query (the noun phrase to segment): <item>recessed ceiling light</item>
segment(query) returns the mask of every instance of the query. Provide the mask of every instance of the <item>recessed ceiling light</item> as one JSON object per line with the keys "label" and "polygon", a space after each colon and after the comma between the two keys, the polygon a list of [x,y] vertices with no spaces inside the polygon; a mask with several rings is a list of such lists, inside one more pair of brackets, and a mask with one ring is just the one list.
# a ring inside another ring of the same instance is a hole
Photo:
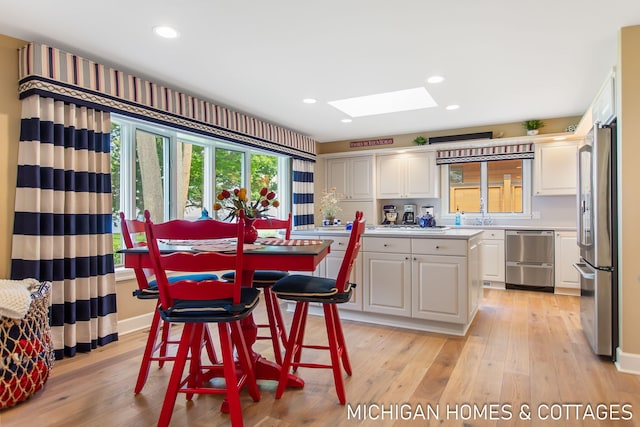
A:
{"label": "recessed ceiling light", "polygon": [[438,106],[424,87],[416,88],[396,91],[327,102],[329,104],[352,117],[358,117],[414,110]]}
{"label": "recessed ceiling light", "polygon": [[157,26],[153,28],[153,30],[158,36],[165,38],[177,38],[179,34],[178,31],[170,27],[166,26]]}
{"label": "recessed ceiling light", "polygon": [[313,98],[305,98],[304,100],[303,98],[303,103],[308,104],[313,104],[317,102],[317,100]]}
{"label": "recessed ceiling light", "polygon": [[440,83],[444,81],[444,77],[437,75],[436,75],[429,77],[427,80],[428,83],[433,84]]}
{"label": "recessed ceiling light", "polygon": [[351,123],[352,121],[352,119],[346,118],[340,120],[342,121],[340,122],[345,123]]}
{"label": "recessed ceiling light", "polygon": [[447,111],[448,110],[455,110],[460,108],[460,106],[456,104],[451,104],[453,105],[449,105],[445,107]]}

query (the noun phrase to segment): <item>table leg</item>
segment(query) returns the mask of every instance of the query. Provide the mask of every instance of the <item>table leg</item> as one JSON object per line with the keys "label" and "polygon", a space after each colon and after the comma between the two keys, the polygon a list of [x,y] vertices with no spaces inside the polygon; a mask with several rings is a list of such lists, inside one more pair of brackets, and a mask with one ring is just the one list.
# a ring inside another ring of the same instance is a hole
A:
{"label": "table leg", "polygon": [[[257,337],[257,326],[251,313],[245,319],[241,320],[241,326],[246,343],[249,350],[250,356],[254,366],[254,372],[257,380],[271,380],[278,381],[281,373],[281,366],[274,362],[266,359],[252,349]],[[289,373],[287,386],[294,388],[302,388],[305,382],[299,377]],[[242,278],[242,286],[252,286],[253,274],[253,270],[244,270]]]}

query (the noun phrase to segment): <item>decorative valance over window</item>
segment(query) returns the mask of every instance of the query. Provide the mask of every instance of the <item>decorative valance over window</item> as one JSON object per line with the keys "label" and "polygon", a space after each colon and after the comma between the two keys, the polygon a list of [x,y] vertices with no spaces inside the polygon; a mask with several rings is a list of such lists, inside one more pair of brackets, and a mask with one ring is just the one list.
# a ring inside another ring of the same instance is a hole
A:
{"label": "decorative valance over window", "polygon": [[30,43],[20,50],[19,91],[21,99],[36,94],[79,105],[136,117],[209,136],[216,137],[288,155],[294,158],[315,161],[315,140],[291,130],[277,126],[250,116],[174,90],[60,50],[52,47],[36,43]]}
{"label": "decorative valance over window", "polygon": [[437,152],[436,164],[440,165],[445,164],[464,163],[486,161],[517,159],[530,159],[534,158],[534,143],[525,143],[523,144],[518,144],[472,148],[466,148],[443,150]]}

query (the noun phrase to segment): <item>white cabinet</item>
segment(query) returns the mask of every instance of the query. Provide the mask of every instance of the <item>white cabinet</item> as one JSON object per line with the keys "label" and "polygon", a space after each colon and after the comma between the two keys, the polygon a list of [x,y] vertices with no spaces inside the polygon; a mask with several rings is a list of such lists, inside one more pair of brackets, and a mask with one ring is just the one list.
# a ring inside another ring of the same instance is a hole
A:
{"label": "white cabinet", "polygon": [[433,239],[412,239],[412,302],[411,313],[412,317],[442,322],[459,323],[466,323],[468,318],[468,295],[467,248],[467,240]]}
{"label": "white cabinet", "polygon": [[504,230],[486,230],[483,232],[480,250],[482,279],[487,282],[496,282],[505,283],[505,253]]}
{"label": "white cabinet", "polygon": [[377,157],[377,197],[386,199],[395,198],[414,198],[423,197],[427,198],[438,197],[438,175],[435,163],[435,152],[416,152],[388,155],[381,155]]}
{"label": "white cabinet", "polygon": [[374,194],[373,187],[373,156],[355,156],[351,157],[330,158],[326,160],[326,175],[327,189],[335,187],[337,192],[343,195],[344,200],[367,200],[372,199]]}
{"label": "white cabinet", "polygon": [[[324,259],[326,277],[336,279],[342,264],[350,236],[332,236],[333,241],[330,252]],[[357,257],[353,265],[349,281],[358,285],[353,290],[350,302],[339,304],[339,309],[346,309],[360,311],[362,310],[362,290],[364,286],[362,279],[362,252],[360,252]]]}
{"label": "white cabinet", "polygon": [[611,73],[602,86],[592,105],[592,119],[594,123],[599,122],[602,124],[609,124],[615,116],[615,83],[614,74]]}
{"label": "white cabinet", "polygon": [[576,195],[577,173],[577,153],[578,141],[561,141],[563,142],[537,143],[535,147],[534,172],[534,195]]}
{"label": "white cabinet", "polygon": [[573,264],[579,262],[580,255],[577,243],[577,233],[572,231],[557,231],[555,237],[555,289],[556,293],[565,293],[578,295],[580,290],[580,277],[578,272],[573,266]]}
{"label": "white cabinet", "polygon": [[407,317],[411,316],[411,280],[410,239],[400,238],[385,238],[363,237],[363,283],[365,284],[363,292],[363,311]]}

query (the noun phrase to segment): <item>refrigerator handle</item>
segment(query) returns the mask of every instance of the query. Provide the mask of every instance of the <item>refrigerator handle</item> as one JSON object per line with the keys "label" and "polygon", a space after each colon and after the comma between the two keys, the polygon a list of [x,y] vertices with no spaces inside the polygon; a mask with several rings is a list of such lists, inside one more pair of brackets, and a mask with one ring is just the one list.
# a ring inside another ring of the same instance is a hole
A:
{"label": "refrigerator handle", "polygon": [[588,270],[588,269],[585,264],[581,263],[575,263],[574,262],[573,267],[577,269],[582,277],[588,280],[594,280],[595,278],[595,273]]}

